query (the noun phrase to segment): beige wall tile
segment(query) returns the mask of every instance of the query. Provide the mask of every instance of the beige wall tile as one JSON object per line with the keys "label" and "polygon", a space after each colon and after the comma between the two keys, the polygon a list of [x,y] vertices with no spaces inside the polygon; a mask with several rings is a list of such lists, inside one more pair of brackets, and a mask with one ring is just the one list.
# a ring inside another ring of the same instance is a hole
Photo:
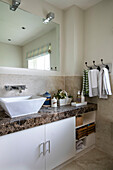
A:
{"label": "beige wall tile", "polygon": [[82,77],[80,76],[66,76],[65,79],[65,89],[68,93],[74,97],[74,101],[76,101],[77,93],[78,90],[82,90]]}
{"label": "beige wall tile", "polygon": [[[0,75],[0,96],[10,96],[27,95],[40,95],[48,91],[52,94],[56,92],[59,88],[64,89],[65,89],[65,77],[61,76],[37,76],[21,75],[9,75],[3,74],[5,75]],[[4,89],[4,85],[26,85],[27,87],[27,89],[20,94],[19,93],[17,90],[7,91]]]}
{"label": "beige wall tile", "polygon": [[[98,108],[96,120],[96,146],[105,152],[106,152],[111,155],[113,156],[113,146],[112,148],[113,144],[113,95],[111,96],[109,96],[107,100],[105,99],[91,98],[93,99],[88,98],[88,101],[95,102],[98,104]],[[111,76],[111,80],[112,92],[113,94],[113,76]]]}

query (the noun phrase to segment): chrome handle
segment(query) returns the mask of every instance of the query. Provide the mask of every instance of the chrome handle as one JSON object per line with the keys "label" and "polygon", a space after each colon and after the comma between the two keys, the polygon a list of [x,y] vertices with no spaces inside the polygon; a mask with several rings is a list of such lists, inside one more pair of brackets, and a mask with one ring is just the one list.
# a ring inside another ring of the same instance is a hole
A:
{"label": "chrome handle", "polygon": [[49,147],[49,154],[50,152],[50,141],[48,141]]}
{"label": "chrome handle", "polygon": [[50,154],[50,140],[45,142],[45,147],[48,143],[48,150],[47,148],[46,153],[49,152]]}
{"label": "chrome handle", "polygon": [[39,146],[39,156],[40,158],[41,154],[45,155],[45,144],[43,143],[42,142]]}

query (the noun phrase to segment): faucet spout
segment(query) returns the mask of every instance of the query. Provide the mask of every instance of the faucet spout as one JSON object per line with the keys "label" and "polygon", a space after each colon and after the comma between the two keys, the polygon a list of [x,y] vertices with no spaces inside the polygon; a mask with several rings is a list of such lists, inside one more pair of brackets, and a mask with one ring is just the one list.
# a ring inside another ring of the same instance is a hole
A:
{"label": "faucet spout", "polygon": [[22,93],[22,91],[21,87],[18,87],[19,93]]}
{"label": "faucet spout", "polygon": [[19,93],[22,93],[22,89],[23,90],[27,89],[26,85],[15,85],[9,86],[11,85],[6,85],[4,86],[6,90],[6,91],[17,90],[19,90]]}

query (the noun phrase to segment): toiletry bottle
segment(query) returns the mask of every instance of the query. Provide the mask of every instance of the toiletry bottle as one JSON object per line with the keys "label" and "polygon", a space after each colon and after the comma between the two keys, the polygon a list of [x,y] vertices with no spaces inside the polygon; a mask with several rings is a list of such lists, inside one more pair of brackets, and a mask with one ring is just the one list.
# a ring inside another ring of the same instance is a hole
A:
{"label": "toiletry bottle", "polygon": [[78,91],[77,96],[77,103],[80,103],[81,102],[81,98],[80,91]]}
{"label": "toiletry bottle", "polygon": [[85,95],[84,97],[83,92],[82,90],[81,97],[81,103],[85,102]]}
{"label": "toiletry bottle", "polygon": [[53,99],[51,101],[51,107],[57,107],[57,100],[54,96]]}

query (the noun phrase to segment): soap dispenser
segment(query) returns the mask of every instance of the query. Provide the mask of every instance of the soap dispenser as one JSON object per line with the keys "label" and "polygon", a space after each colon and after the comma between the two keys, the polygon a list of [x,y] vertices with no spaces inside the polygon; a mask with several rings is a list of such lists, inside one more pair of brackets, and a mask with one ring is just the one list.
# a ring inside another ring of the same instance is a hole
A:
{"label": "soap dispenser", "polygon": [[81,103],[85,102],[85,97],[82,90],[81,97]]}

